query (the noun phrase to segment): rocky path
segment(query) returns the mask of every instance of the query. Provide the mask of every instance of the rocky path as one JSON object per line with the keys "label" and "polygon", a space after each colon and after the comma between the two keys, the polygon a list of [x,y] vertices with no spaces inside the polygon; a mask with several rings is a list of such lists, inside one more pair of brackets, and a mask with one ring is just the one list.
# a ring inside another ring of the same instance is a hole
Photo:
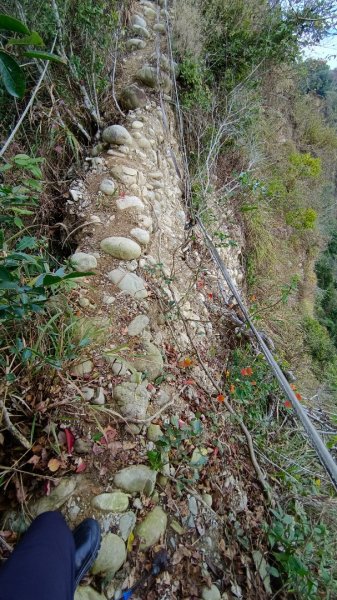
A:
{"label": "rocky path", "polygon": [[[150,590],[141,590],[136,598],[201,598],[208,600],[242,598],[241,581],[249,579],[255,597],[264,598],[263,582],[252,583],[254,564],[248,551],[244,558],[237,538],[260,527],[263,509],[257,509],[261,494],[250,465],[242,477],[240,464],[249,460],[241,456],[241,445],[232,440],[233,429],[206,371],[219,382],[223,376],[225,355],[218,351],[227,332],[216,308],[219,296],[218,277],[198,234],[186,236],[181,183],[172,159],[172,149],[179,162],[180,153],[171,101],[172,73],[166,51],[166,11],[146,0],[135,2],[125,43],[127,53],[118,67],[121,74],[116,81],[116,92],[126,117],[104,128],[101,142],[92,151],[85,180],[72,182],[68,213],[78,220],[82,240],[70,260],[78,272],[92,272],[72,294],[82,319],[84,333],[93,334],[96,343],[82,362],[74,364],[62,391],[69,399],[70,407],[59,413],[75,441],[69,452],[75,459],[77,474],[61,478],[60,483],[30,507],[32,516],[49,509],[60,508],[72,526],[88,515],[98,518],[104,535],[100,552],[89,579],[76,591],[75,600],[100,600],[119,597],[122,589],[130,587],[148,564],[149,555],[164,546],[171,556],[172,571],[162,575]],[[220,248],[234,278],[241,282],[240,238],[236,249]],[[164,127],[162,108],[158,102],[159,86],[163,93],[167,123]],[[233,540],[227,528],[243,531]],[[161,48],[159,73],[156,48]],[[231,236],[239,235],[233,222]]]}

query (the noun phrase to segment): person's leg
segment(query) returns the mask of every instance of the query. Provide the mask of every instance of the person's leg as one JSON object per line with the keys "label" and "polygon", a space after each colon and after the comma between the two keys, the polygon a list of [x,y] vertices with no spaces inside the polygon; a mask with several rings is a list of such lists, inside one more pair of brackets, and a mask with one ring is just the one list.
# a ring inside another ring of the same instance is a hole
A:
{"label": "person's leg", "polygon": [[12,554],[0,569],[0,600],[73,600],[75,575],[75,544],[74,537],[60,512],[46,512],[37,517],[33,522]]}

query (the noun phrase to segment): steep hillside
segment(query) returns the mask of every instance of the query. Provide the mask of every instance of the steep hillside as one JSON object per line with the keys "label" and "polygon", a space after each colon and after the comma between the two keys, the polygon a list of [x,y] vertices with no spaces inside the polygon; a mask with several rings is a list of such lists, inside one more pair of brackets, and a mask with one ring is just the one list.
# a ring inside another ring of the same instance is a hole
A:
{"label": "steep hillside", "polygon": [[[332,321],[335,268],[334,233],[327,247],[329,215],[335,216],[335,169],[337,138],[333,118],[334,102],[319,66],[299,61],[300,35],[320,35],[310,23],[325,14],[306,4],[301,12],[283,12],[267,3],[164,1],[139,0],[112,7],[102,0],[94,7],[85,0],[79,0],[71,17],[67,3],[53,0],[50,10],[23,2],[10,12],[35,28],[33,11],[38,9],[48,42],[58,30],[53,48],[64,64],[50,68],[24,127],[4,152],[1,189],[2,245],[0,275],[2,346],[2,428],[0,432],[0,546],[4,560],[32,518],[47,510],[61,510],[72,527],[90,515],[99,521],[104,541],[91,573],[75,593],[76,600],[117,598],[143,574],[158,548],[167,549],[171,568],[138,593],[139,598],[267,599],[284,598],[337,598],[337,576],[335,564],[336,501],[333,486],[275,379],[214,256],[214,247],[267,345],[274,353],[298,398],[335,456],[336,427],[333,392],[337,362]],[[11,110],[2,130],[5,140],[16,118],[5,85],[0,90]],[[28,64],[28,91],[32,90],[41,63]]]}

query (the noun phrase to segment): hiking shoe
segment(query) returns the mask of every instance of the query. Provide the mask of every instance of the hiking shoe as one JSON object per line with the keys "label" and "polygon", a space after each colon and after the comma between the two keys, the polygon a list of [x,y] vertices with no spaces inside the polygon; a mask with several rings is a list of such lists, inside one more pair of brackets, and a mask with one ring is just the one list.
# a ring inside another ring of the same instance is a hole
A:
{"label": "hiking shoe", "polygon": [[73,532],[73,535],[75,543],[75,578],[74,589],[75,589],[94,563],[99,551],[101,542],[101,533],[99,525],[97,521],[91,518],[87,518],[78,525]]}

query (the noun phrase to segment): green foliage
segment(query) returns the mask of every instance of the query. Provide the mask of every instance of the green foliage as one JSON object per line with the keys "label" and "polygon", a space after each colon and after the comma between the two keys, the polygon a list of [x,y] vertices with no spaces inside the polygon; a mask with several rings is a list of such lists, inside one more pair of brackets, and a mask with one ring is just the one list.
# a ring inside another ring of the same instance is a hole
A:
{"label": "green foliage", "polygon": [[314,93],[321,97],[325,98],[333,86],[333,79],[330,67],[324,60],[316,59],[308,59],[303,63],[302,77],[302,81],[300,81],[300,88],[306,93]]}
{"label": "green foliage", "polygon": [[[188,465],[191,459],[189,445],[185,443],[191,441],[193,445],[197,445],[201,438],[203,431],[202,421],[198,418],[192,419],[189,424],[181,422],[177,417],[172,417],[169,423],[165,425],[162,437],[155,442],[155,449],[148,452],[148,458],[151,468],[157,470],[162,469],[164,465],[168,462],[168,457],[172,465],[179,465],[183,461]],[[208,461],[208,457],[201,454],[197,462],[192,465],[193,474],[190,481],[196,481],[199,477],[198,472]],[[181,481],[187,481],[185,477]]]}
{"label": "green foliage", "polygon": [[337,582],[334,577],[334,551],[331,534],[323,523],[313,524],[299,502],[295,502],[293,509],[293,514],[289,514],[281,508],[271,510],[273,517],[271,525],[267,529],[268,538],[272,553],[277,565],[278,571],[273,570],[272,575],[277,576],[279,571],[286,579],[286,589],[294,593],[299,598],[305,598],[309,600],[317,600],[322,587],[330,594],[337,593]]}
{"label": "green foliage", "polygon": [[206,110],[210,105],[211,94],[208,86],[206,82],[206,75],[200,63],[198,62],[192,57],[185,56],[179,68],[179,81],[182,87],[182,104],[184,108],[189,109],[194,106],[198,106]]}
{"label": "green foliage", "polygon": [[40,179],[42,175],[40,167],[42,159],[33,159],[26,155],[21,154],[16,156],[2,168],[16,178],[21,178],[21,183],[17,185],[4,184],[0,185],[0,322],[23,321],[34,313],[40,313],[53,290],[63,282],[81,276],[75,272],[66,273],[63,267],[51,272],[52,265],[48,255],[48,244],[45,238],[39,238],[29,235],[25,235],[26,230],[24,220],[32,216],[38,204],[41,187]]}
{"label": "green foliage", "polygon": [[314,230],[317,218],[317,213],[314,209],[310,208],[298,208],[298,209],[286,212],[286,224],[300,231],[307,230]]}
{"label": "green foliage", "polygon": [[320,176],[322,171],[321,159],[312,157],[310,153],[304,153],[294,152],[289,155],[289,160],[294,176],[304,178],[316,178]]}
{"label": "green foliage", "polygon": [[[9,94],[20,99],[24,96],[26,85],[24,72],[12,54],[8,53],[7,46],[20,46],[24,45],[33,46],[43,46],[44,42],[37,32],[29,30],[24,23],[10,16],[4,14],[0,14],[0,30],[13,31],[24,35],[24,37],[18,38],[11,38],[7,40],[6,51],[0,50],[0,76],[4,86]],[[45,60],[63,63],[67,61],[52,53],[30,50],[28,50],[22,53],[24,57],[33,58],[38,58]]]}
{"label": "green foliage", "polygon": [[326,328],[320,324],[318,320],[307,316],[304,320],[304,326],[305,340],[311,354],[321,375],[323,378],[327,366],[331,361],[336,353],[332,340],[331,340]]}

